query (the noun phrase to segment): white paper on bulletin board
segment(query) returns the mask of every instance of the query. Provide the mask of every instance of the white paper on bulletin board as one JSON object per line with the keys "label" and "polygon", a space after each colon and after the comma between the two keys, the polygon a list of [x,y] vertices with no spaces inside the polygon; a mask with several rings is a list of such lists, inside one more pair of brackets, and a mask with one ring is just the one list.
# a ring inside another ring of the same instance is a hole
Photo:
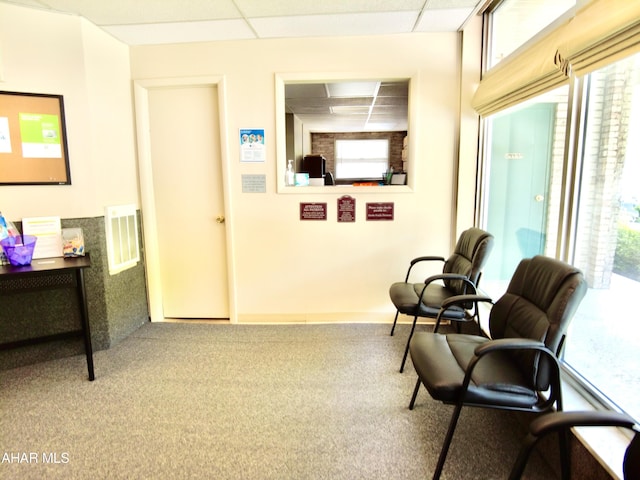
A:
{"label": "white paper on bulletin board", "polygon": [[265,162],[265,133],[264,129],[239,129],[240,155],[240,162],[251,162],[258,163]]}
{"label": "white paper on bulletin board", "polygon": [[36,236],[37,240],[32,259],[56,257],[63,257],[63,251],[61,229],[61,222],[60,217],[35,217],[31,218],[22,218],[22,225],[23,234]]}

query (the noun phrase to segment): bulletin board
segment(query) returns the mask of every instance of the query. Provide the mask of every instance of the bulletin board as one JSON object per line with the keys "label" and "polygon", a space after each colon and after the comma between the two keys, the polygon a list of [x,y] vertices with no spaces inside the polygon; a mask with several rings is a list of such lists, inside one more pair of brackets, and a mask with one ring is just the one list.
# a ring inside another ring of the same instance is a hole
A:
{"label": "bulletin board", "polygon": [[0,185],[71,185],[63,100],[61,95],[10,92],[0,91]]}

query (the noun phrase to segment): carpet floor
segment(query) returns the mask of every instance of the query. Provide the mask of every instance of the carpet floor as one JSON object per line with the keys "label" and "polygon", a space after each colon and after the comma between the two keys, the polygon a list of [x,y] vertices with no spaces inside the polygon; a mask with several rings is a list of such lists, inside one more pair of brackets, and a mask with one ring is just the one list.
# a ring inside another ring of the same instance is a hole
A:
{"label": "carpet floor", "polygon": [[[387,324],[225,325],[178,323],[148,323],[116,346],[94,354],[96,380],[88,382],[84,355],[54,360],[0,372],[0,478],[7,479],[323,479],[334,480],[431,478],[452,409],[432,400],[422,388],[414,411],[407,410],[416,377],[410,361],[402,375],[398,370],[409,327],[401,324],[392,338]],[[462,413],[442,479],[506,479],[525,431],[513,413],[466,407]],[[529,479],[554,479],[554,474],[540,457],[534,455],[525,475]]]}

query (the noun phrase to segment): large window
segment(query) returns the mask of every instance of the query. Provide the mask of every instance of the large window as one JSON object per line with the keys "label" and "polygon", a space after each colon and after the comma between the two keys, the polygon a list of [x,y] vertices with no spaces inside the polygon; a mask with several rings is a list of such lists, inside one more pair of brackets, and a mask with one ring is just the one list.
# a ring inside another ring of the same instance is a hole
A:
{"label": "large window", "polygon": [[335,140],[335,162],[336,180],[342,180],[371,179],[381,180],[389,168],[389,139],[363,139],[361,140]]}
{"label": "large window", "polygon": [[590,288],[570,328],[564,359],[571,368],[602,395],[640,420],[640,398],[637,393],[640,382],[640,324],[634,300],[640,296],[640,54],[592,73],[583,79],[585,103],[583,147],[579,161],[580,175],[578,206],[578,216],[573,263],[584,271]]}
{"label": "large window", "polygon": [[637,395],[637,387],[640,383],[640,324],[633,299],[640,298],[640,124],[640,53],[575,80],[572,90],[567,86],[486,118],[485,166],[481,205],[483,226],[496,236],[496,244],[489,263],[485,270],[481,287],[495,297],[502,295],[519,259],[539,254],[562,258],[582,269],[588,282],[588,292],[571,324],[564,351],[563,362],[570,371],[601,400],[640,419],[640,399]]}
{"label": "large window", "polygon": [[498,63],[576,4],[576,0],[538,0],[534,1],[510,0],[501,1],[491,15],[491,20],[493,24],[490,51],[488,58],[488,68],[493,67]]}

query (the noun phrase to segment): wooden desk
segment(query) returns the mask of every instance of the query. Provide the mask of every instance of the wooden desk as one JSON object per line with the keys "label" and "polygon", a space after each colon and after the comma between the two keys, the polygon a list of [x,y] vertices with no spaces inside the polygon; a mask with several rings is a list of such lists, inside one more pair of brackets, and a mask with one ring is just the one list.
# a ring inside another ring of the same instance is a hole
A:
{"label": "wooden desk", "polygon": [[93,356],[84,277],[84,269],[90,267],[90,258],[88,254],[83,257],[67,258],[49,258],[33,260],[31,265],[22,267],[8,266],[0,266],[0,295],[4,295],[27,291],[55,289],[60,288],[75,288],[77,292],[80,311],[81,329],[57,334],[4,343],[0,344],[0,351],[18,347],[78,336],[83,336],[88,370],[89,380],[94,381],[94,373]]}

